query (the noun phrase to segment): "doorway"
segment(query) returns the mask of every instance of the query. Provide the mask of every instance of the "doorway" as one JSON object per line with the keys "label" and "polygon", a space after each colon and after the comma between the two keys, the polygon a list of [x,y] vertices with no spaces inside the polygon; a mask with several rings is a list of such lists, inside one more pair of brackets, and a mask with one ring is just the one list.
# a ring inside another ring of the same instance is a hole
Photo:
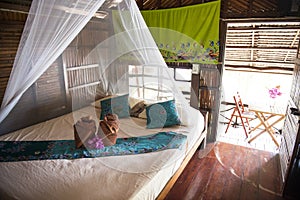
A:
{"label": "doorway", "polygon": [[[294,65],[294,60],[296,57],[299,40],[300,30],[300,23],[291,21],[275,21],[228,21],[226,39],[225,50],[224,69],[222,79],[222,98],[220,108],[217,140],[220,141],[249,147],[257,149],[275,152],[278,151],[278,146],[274,144],[269,134],[262,134],[250,143],[246,137],[239,121],[234,121],[225,135],[225,130],[234,107],[233,95],[239,92],[243,100],[243,103],[250,107],[261,107],[265,108],[271,106],[282,109],[286,109],[288,99],[290,94]],[[273,126],[275,137],[279,144],[282,138],[281,134],[281,130],[284,120]],[[270,96],[270,90],[274,89],[278,89],[280,95]],[[261,126],[256,131],[250,134],[254,135],[265,127]],[[258,123],[257,120],[249,124],[254,126]]]}

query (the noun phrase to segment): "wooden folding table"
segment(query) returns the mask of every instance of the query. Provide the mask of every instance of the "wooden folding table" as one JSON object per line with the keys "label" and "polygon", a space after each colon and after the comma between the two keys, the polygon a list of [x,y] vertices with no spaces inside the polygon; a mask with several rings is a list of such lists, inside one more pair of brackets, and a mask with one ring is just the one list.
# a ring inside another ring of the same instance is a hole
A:
{"label": "wooden folding table", "polygon": [[[279,146],[279,144],[274,135],[275,132],[274,131],[273,126],[280,122],[281,121],[285,118],[285,110],[281,108],[276,107],[272,107],[266,106],[266,108],[265,109],[257,108],[249,108],[250,111],[254,112],[258,119],[259,119],[260,123],[256,126],[250,130],[249,134],[261,126],[263,126],[264,129],[256,135],[252,137],[248,140],[248,143],[252,142],[252,141],[265,132],[266,132],[269,134],[276,145],[278,148]],[[272,121],[271,123],[271,119],[276,121]]]}

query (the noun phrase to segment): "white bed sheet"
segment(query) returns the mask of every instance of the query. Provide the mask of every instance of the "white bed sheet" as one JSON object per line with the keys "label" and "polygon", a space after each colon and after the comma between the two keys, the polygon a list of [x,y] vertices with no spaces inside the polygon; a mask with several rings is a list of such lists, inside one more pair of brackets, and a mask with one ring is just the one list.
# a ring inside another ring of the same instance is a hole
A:
{"label": "white bed sheet", "polygon": [[[152,134],[161,131],[175,131],[187,135],[187,144],[181,150],[177,149],[172,149],[156,152],[125,156],[117,156],[94,158],[88,158],[68,160],[67,159],[32,161],[10,162],[0,162],[0,196],[4,199],[76,199],[139,199],[143,200],[150,199],[155,199],[169,179],[176,171],[187,153],[200,136],[204,126],[203,116],[196,110],[192,109],[191,117],[198,116],[200,120],[196,127],[177,126],[161,129],[146,129],[146,121],[143,119],[131,118],[121,119],[120,130],[117,137],[128,137],[146,135]],[[36,141],[41,140],[63,140],[74,139],[73,126],[74,122],[81,117],[94,113],[93,118],[98,121],[99,113],[92,105],[85,108],[63,116],[17,131],[0,137],[0,140],[17,140],[21,141],[30,140]]]}

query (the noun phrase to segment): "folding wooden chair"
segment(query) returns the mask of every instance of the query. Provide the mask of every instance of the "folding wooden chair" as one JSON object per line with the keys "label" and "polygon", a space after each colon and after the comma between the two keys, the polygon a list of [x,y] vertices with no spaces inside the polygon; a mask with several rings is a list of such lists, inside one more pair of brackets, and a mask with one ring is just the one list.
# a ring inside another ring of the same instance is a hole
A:
{"label": "folding wooden chair", "polygon": [[236,116],[236,122],[239,118],[240,120],[246,136],[247,139],[248,137],[248,133],[246,128],[246,124],[247,125],[250,132],[251,128],[249,123],[249,119],[251,119],[251,120],[256,118],[255,113],[251,112],[245,110],[244,104],[243,104],[240,96],[238,92],[236,96],[233,96],[235,103],[235,107],[232,113],[225,132],[226,134],[230,126],[234,116],[235,118]]}

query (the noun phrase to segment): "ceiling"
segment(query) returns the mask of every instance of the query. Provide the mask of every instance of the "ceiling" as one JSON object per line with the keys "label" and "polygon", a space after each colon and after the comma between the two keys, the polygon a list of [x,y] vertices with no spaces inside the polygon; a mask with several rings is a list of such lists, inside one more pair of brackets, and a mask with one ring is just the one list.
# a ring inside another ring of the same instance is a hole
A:
{"label": "ceiling", "polygon": [[[228,19],[236,18],[269,17],[297,16],[300,16],[299,1],[297,0],[221,0],[221,18]],[[136,0],[137,4],[141,10],[145,10],[162,9],[179,7],[209,2],[216,0]],[[28,11],[31,4],[32,0],[1,0],[0,4],[0,8],[22,11]],[[107,0],[110,1],[121,1],[119,0]]]}

